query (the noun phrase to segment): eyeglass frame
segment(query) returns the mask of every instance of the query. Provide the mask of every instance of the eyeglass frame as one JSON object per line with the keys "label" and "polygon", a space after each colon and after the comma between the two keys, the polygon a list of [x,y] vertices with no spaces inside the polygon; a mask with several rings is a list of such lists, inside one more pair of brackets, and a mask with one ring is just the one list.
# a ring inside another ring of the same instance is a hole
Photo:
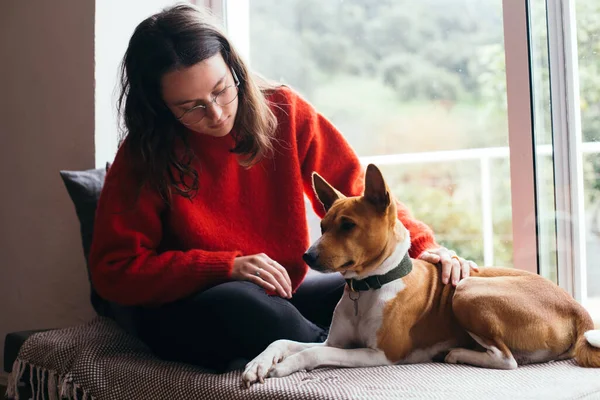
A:
{"label": "eyeglass frame", "polygon": [[[175,117],[178,121],[185,125],[194,125],[202,121],[206,116],[206,112],[209,106],[216,105],[220,107],[224,107],[230,104],[238,97],[239,93],[239,88],[240,82],[233,68],[229,67],[231,72],[234,80],[234,84],[226,87],[222,90],[215,96],[211,99],[210,103],[206,105],[204,104],[199,104],[185,111],[180,117]],[[222,105],[217,103],[216,101],[219,95],[223,93],[231,87],[236,87],[236,95],[229,103]],[[205,115],[199,120],[195,122],[189,124],[181,120],[187,115],[187,114],[199,108],[204,109]]]}

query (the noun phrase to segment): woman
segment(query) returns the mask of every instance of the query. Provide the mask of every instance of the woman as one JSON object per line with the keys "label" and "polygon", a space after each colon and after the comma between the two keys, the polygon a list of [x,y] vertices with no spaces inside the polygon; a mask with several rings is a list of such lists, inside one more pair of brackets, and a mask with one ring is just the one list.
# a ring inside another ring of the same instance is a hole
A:
{"label": "woman", "polygon": [[[361,194],[363,172],[355,154],[335,127],[290,88],[270,84],[252,75],[230,42],[200,10],[189,5],[178,5],[146,19],[136,28],[123,61],[120,106],[127,134],[107,175],[98,207],[90,260],[93,282],[100,296],[120,304],[140,307],[139,335],[160,357],[203,365],[223,371],[233,359],[254,357],[274,340],[282,338],[308,342],[324,341],[335,305],[343,293],[344,279],[339,275],[308,274],[301,256],[309,245],[304,199],[306,192],[319,216],[325,212],[311,190],[311,173],[316,171],[347,196]],[[410,216],[405,206],[399,205],[399,217],[411,233],[411,256],[442,264],[444,284],[451,278],[454,284],[477,266],[436,244],[430,228]]]}

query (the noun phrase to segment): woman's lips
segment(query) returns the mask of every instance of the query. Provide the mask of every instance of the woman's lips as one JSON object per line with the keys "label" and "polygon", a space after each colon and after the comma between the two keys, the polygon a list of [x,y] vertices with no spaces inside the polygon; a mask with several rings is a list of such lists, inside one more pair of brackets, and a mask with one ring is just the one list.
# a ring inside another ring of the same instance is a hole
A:
{"label": "woman's lips", "polygon": [[229,118],[229,116],[219,122],[210,126],[211,129],[215,129],[223,127],[223,126],[225,123]]}

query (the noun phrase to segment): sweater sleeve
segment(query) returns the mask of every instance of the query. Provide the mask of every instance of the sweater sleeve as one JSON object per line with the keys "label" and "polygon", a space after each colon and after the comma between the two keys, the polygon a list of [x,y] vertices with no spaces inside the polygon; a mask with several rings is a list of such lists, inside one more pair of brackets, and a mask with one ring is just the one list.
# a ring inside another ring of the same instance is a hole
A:
{"label": "sweater sleeve", "polygon": [[170,302],[184,297],[200,290],[229,280],[234,259],[242,253],[234,251],[212,252],[199,249],[185,251],[159,250],[163,235],[163,226],[161,218],[166,211],[166,205],[158,194],[146,188],[140,189],[123,154],[124,145],[118,153],[107,175],[99,201],[96,214],[93,238],[89,259],[92,282],[100,296],[110,301],[124,305],[155,305]]}
{"label": "sweater sleeve", "polygon": [[[286,88],[288,92],[288,101],[290,108],[291,123],[295,125],[295,129],[299,155],[301,165],[304,190],[311,202],[315,211],[320,217],[324,216],[325,210],[315,194],[312,185],[312,174],[314,170],[345,196],[357,196],[363,193],[365,171],[354,151],[341,134],[324,116],[319,113],[306,101]],[[409,231],[411,236],[411,246],[409,253],[411,257],[418,257],[423,251],[440,246],[436,243],[432,230],[424,223],[415,219],[404,204],[396,201],[399,219]]]}

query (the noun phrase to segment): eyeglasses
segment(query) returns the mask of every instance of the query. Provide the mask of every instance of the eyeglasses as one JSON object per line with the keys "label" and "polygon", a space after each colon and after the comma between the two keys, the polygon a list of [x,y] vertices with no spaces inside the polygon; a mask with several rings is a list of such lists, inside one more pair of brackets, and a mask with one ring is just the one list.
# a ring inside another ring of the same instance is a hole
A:
{"label": "eyeglasses", "polygon": [[199,123],[206,115],[207,110],[213,103],[221,107],[224,107],[233,102],[237,98],[239,90],[238,88],[240,83],[234,70],[231,68],[232,75],[235,83],[226,87],[214,96],[208,105],[200,104],[185,111],[177,120],[186,125],[193,125]]}

